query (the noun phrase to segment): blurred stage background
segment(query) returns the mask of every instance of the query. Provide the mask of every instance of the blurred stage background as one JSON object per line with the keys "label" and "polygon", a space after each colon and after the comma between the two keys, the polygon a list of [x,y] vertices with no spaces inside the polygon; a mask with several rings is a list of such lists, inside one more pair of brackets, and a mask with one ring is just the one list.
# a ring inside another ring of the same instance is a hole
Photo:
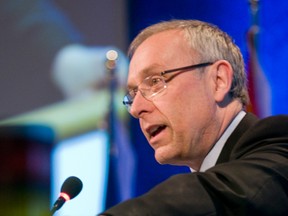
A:
{"label": "blurred stage background", "polygon": [[[141,195],[152,187],[175,173],[188,172],[187,167],[176,167],[156,164],[152,151],[141,132],[137,120],[131,119],[121,107],[122,91],[128,64],[125,54],[129,43],[141,29],[158,21],[173,19],[198,19],[215,24],[232,36],[244,55],[249,73],[258,67],[249,67],[251,60],[259,62],[263,74],[254,73],[255,80],[251,88],[255,94],[252,99],[259,102],[257,114],[262,109],[267,109],[265,115],[288,114],[288,66],[286,61],[288,53],[288,44],[285,40],[288,36],[288,2],[283,0],[277,1],[259,0],[258,22],[260,30],[257,36],[257,56],[250,53],[247,44],[247,33],[251,26],[252,20],[249,2],[245,0],[184,0],[180,1],[170,0],[161,1],[145,0],[88,0],[84,1],[70,0],[28,0],[24,1],[0,0],[0,24],[1,28],[0,43],[0,154],[1,158],[0,173],[0,215],[47,215],[51,202],[55,200],[62,183],[68,175],[78,175],[84,182],[83,192],[63,208],[61,214],[77,215],[78,210],[87,215],[94,215],[104,208],[128,197]],[[128,127],[128,137],[118,137],[118,132],[124,134],[122,125],[109,129],[110,95],[105,53],[111,49],[117,49],[120,53],[117,71],[119,82],[115,99],[117,113],[113,123],[120,121]],[[111,130],[115,132],[115,137],[122,142],[115,154],[109,147]],[[67,45],[73,53],[68,57],[63,58],[63,50]],[[62,57],[64,64],[59,62]],[[113,196],[116,188],[117,195]],[[125,158],[118,158],[119,154]]]}

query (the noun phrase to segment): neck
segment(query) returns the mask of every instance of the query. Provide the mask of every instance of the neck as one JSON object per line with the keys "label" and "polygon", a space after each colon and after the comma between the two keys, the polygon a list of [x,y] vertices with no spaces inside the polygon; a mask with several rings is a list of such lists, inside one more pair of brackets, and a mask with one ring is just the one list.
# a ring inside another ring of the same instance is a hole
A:
{"label": "neck", "polygon": [[209,131],[210,136],[205,138],[205,140],[202,139],[203,143],[198,143],[203,147],[203,151],[201,155],[196,160],[195,158],[189,162],[189,167],[196,171],[199,171],[204,159],[219,139],[223,134],[226,129],[241,110],[243,110],[243,107],[239,100],[233,100],[228,105],[224,107],[218,107],[215,113],[214,125],[213,123],[209,129],[210,133]]}

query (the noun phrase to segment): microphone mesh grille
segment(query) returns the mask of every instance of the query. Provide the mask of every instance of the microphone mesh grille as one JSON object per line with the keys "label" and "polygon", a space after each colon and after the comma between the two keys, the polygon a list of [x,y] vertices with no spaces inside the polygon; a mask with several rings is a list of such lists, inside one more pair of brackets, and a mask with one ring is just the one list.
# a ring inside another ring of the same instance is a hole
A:
{"label": "microphone mesh grille", "polygon": [[64,182],[61,188],[61,192],[67,193],[69,195],[70,199],[72,199],[78,195],[82,189],[83,185],[81,180],[78,178],[74,176],[70,176],[72,177],[67,178]]}

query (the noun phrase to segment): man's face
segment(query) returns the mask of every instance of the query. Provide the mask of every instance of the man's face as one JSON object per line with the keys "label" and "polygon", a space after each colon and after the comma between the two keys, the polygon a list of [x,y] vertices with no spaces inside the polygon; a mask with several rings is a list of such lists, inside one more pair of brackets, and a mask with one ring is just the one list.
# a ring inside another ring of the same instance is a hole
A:
{"label": "man's face", "polygon": [[[141,128],[146,138],[151,146],[155,151],[155,157],[158,162],[162,164],[168,164],[187,165],[191,167],[201,163],[214,141],[211,134],[215,133],[216,124],[215,120],[216,104],[213,97],[214,85],[209,73],[210,65],[204,69],[203,75],[199,69],[190,70],[185,72],[178,72],[165,75],[167,82],[167,88],[162,92],[149,100],[145,99],[138,91],[131,108],[131,113],[134,117],[139,118]],[[131,59],[128,78],[128,89],[136,88],[147,76],[158,74],[159,75],[161,71],[201,63],[189,48],[183,37],[181,32],[172,30],[156,34],[147,39],[139,46]]]}

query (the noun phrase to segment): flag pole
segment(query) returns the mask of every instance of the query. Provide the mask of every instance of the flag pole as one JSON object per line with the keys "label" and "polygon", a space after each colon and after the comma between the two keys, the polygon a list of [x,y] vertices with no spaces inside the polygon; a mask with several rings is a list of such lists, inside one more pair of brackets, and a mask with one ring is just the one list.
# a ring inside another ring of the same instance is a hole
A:
{"label": "flag pole", "polygon": [[119,193],[116,181],[117,177],[115,172],[116,168],[117,154],[118,154],[115,141],[116,133],[115,123],[117,120],[117,113],[115,109],[115,94],[117,89],[116,62],[118,58],[118,53],[114,50],[109,50],[106,54],[106,60],[105,65],[107,73],[108,82],[110,99],[109,105],[108,116],[108,146],[109,144],[108,150],[109,152],[108,171],[107,188],[105,206],[106,209],[115,205],[118,199]]}
{"label": "flag pole", "polygon": [[110,97],[108,117],[108,126],[109,138],[110,150],[110,154],[112,153],[114,144],[115,144],[115,134],[113,126],[113,124],[115,121],[116,116],[115,103],[115,93],[117,89],[117,79],[115,71],[116,71],[116,62],[118,58],[118,53],[114,50],[109,50],[106,54],[106,60],[105,65],[106,67],[109,84],[109,91]]}
{"label": "flag pole", "polygon": [[257,35],[259,32],[259,0],[249,0],[250,5],[251,19],[251,23],[250,28],[248,32],[248,42],[253,43],[250,45],[253,45],[255,49],[256,53],[257,52],[258,44],[257,39]]}
{"label": "flag pole", "polygon": [[105,207],[106,209],[115,205],[129,198],[133,198],[134,192],[135,170],[136,169],[135,162],[135,157],[132,144],[130,142],[128,134],[129,134],[125,127],[120,120],[117,115],[118,113],[115,105],[116,99],[116,94],[118,90],[117,67],[118,53],[113,50],[109,50],[106,55],[107,58],[106,63],[107,75],[109,78],[109,83],[110,103],[108,115],[109,151],[109,166],[107,186],[106,200]]}

